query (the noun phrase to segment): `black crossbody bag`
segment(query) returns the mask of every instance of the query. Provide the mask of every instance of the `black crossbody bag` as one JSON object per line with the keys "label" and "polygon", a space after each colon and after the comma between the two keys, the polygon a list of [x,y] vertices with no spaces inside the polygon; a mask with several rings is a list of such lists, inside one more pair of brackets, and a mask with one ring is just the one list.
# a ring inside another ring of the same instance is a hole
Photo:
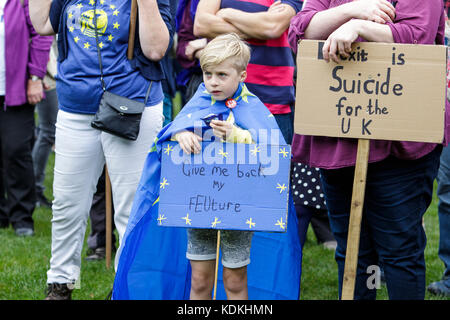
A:
{"label": "black crossbody bag", "polygon": [[106,90],[103,75],[103,69],[98,37],[96,8],[97,0],[96,0],[94,6],[94,23],[96,42],[100,71],[100,77],[103,93],[98,109],[91,124],[92,127],[105,132],[133,141],[137,139],[139,132],[141,118],[151,90],[152,83],[151,81],[147,91],[144,103],[138,102],[110,92]]}

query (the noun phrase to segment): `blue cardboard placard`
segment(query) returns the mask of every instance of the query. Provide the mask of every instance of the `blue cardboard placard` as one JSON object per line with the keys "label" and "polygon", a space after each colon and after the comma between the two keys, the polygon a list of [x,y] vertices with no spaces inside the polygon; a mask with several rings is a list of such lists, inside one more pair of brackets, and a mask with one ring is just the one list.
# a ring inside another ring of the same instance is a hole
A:
{"label": "blue cardboard placard", "polygon": [[158,222],[160,226],[218,229],[234,230],[286,232],[287,222],[291,150],[289,145],[232,144],[217,142],[202,142],[202,153],[197,155],[185,155],[177,143],[170,141],[163,144]]}

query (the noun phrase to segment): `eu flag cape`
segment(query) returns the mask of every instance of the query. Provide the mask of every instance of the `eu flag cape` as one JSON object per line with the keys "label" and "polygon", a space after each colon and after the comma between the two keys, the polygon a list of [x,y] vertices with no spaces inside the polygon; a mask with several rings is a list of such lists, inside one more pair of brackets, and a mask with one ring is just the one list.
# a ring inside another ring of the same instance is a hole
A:
{"label": "eu flag cape", "polygon": [[[191,275],[190,264],[186,257],[187,237],[185,228],[163,227],[157,225],[160,180],[162,143],[170,139],[176,133],[183,130],[194,130],[194,123],[197,130],[202,118],[211,113],[219,114],[225,120],[230,112],[224,101],[215,101],[202,83],[196,93],[174,120],[163,128],[157,136],[146,160],[140,182],[135,197],[127,228],[118,252],[119,257],[113,289],[112,299],[117,300],[171,299],[180,300],[189,299]],[[250,263],[247,268],[248,278],[248,292],[250,300],[299,299],[300,289],[301,263],[302,256],[297,227],[297,220],[292,199],[290,195],[287,229],[286,233],[255,232],[252,241]],[[272,139],[276,135],[278,145],[286,144],[273,116],[261,101],[247,90],[245,84],[241,84],[233,97],[238,106],[232,109],[236,125],[244,129],[249,129],[255,142],[262,143],[258,132],[272,132]],[[217,299],[226,299],[222,278],[222,267],[219,263]],[[202,129],[208,129],[204,123]]]}

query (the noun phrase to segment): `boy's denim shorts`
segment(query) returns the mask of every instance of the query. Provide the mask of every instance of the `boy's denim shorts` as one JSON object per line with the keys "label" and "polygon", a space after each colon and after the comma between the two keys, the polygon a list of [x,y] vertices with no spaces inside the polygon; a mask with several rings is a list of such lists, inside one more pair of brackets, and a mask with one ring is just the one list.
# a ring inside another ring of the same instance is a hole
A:
{"label": "boy's denim shorts", "polygon": [[[244,267],[250,263],[250,251],[253,232],[236,230],[221,230],[220,235],[220,242],[222,254],[222,265],[227,268],[231,269]],[[189,260],[200,261],[216,259],[217,241],[217,229],[187,229],[188,246],[186,256]]]}

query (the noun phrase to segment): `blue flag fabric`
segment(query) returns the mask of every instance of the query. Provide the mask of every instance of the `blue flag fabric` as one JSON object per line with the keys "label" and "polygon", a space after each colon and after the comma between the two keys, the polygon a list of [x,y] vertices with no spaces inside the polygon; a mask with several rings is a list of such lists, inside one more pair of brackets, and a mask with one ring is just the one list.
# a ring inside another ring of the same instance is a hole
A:
{"label": "blue flag fabric", "polygon": [[[183,130],[193,130],[201,125],[203,130],[210,128],[201,123],[201,118],[211,113],[221,115],[225,120],[230,112],[224,101],[215,101],[202,83],[193,97],[181,111],[174,121],[165,126],[158,135],[147,157],[140,182],[135,197],[127,228],[118,252],[119,258],[113,289],[112,300],[149,300],[153,299],[164,300],[189,300],[191,275],[190,264],[186,257],[187,239],[186,230],[182,228],[160,227],[157,222],[160,182],[162,142],[172,139],[172,135]],[[287,232],[279,233],[255,232],[252,240],[251,255],[251,263],[247,266],[249,300],[299,299],[302,255],[297,228],[297,220],[291,195],[289,201]],[[236,125],[245,129],[249,129],[255,142],[260,143],[262,138],[259,132],[273,133],[267,141],[277,138],[276,142],[282,146],[285,142],[274,117],[259,99],[248,91],[244,84],[240,84],[233,98],[238,104],[233,110]],[[222,278],[222,267],[219,263],[217,299],[226,299]]]}

